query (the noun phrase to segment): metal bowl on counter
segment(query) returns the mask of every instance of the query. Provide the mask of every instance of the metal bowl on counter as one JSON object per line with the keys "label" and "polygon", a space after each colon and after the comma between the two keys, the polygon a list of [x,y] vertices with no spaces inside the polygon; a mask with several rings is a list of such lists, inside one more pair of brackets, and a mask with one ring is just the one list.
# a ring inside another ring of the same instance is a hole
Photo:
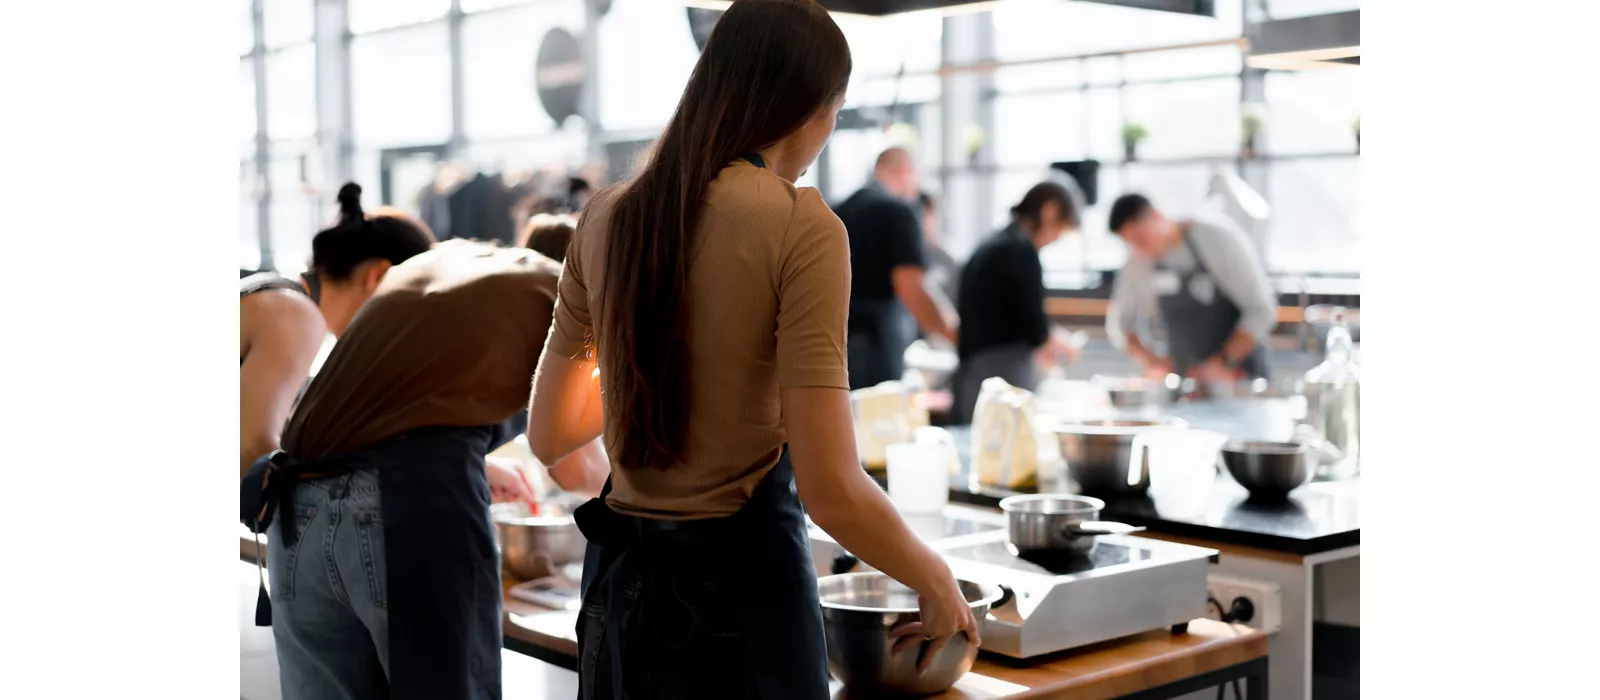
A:
{"label": "metal bowl on counter", "polygon": [[1097,375],[1090,380],[1094,386],[1105,391],[1112,406],[1119,409],[1134,409],[1166,405],[1177,399],[1180,382],[1176,375],[1170,375],[1162,380],[1138,376],[1115,376]]}
{"label": "metal bowl on counter", "polygon": [[1150,488],[1148,456],[1149,446],[1140,441],[1141,436],[1163,431],[1185,429],[1188,423],[1178,418],[1161,417],[1145,419],[1109,419],[1062,421],[1051,428],[1058,438],[1061,454],[1067,464],[1068,475],[1084,492],[1112,494],[1142,494]]}
{"label": "metal bowl on counter", "polygon": [[1183,378],[1180,387],[1180,394],[1187,400],[1209,400],[1214,401],[1291,398],[1303,395],[1303,380],[1297,376],[1272,379],[1258,378],[1224,382],[1200,381],[1193,378]]}
{"label": "metal bowl on counter", "polygon": [[1002,499],[998,506],[1007,515],[1008,548],[1018,556],[1041,553],[1063,553],[1071,555],[1084,555],[1092,551],[1100,535],[1133,533],[1145,528],[1096,519],[1106,504],[1098,498],[1069,495],[1022,495]]}
{"label": "metal bowl on counter", "polygon": [[530,580],[548,577],[558,572],[562,566],[582,561],[586,547],[586,540],[570,515],[559,511],[548,514],[534,515],[525,503],[504,503],[491,506],[491,517],[496,529],[497,539],[505,569],[519,580]]}
{"label": "metal bowl on counter", "polygon": [[1234,480],[1247,490],[1253,499],[1277,501],[1286,499],[1289,493],[1310,481],[1314,474],[1314,448],[1303,443],[1244,440],[1234,440],[1224,445],[1220,452],[1220,459]]}
{"label": "metal bowl on counter", "polygon": [[[946,690],[970,670],[979,650],[964,633],[952,639],[937,653],[925,674],[918,674],[917,664],[929,645],[923,642],[894,653],[894,640],[887,635],[891,629],[920,618],[916,591],[876,571],[825,576],[818,581],[826,638],[829,669],[834,676],[852,689],[868,689],[908,695],[928,695]],[[1011,595],[999,586],[968,581],[957,581],[976,619],[983,620],[991,608],[1004,604]]]}

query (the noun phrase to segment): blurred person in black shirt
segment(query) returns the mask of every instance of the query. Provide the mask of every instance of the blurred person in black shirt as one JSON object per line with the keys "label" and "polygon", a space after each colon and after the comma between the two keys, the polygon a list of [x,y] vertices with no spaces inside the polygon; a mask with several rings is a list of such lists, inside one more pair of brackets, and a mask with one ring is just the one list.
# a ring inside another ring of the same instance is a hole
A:
{"label": "blurred person in black shirt", "polygon": [[920,193],[915,163],[907,150],[898,147],[885,150],[877,159],[871,183],[834,208],[847,229],[850,243],[852,276],[848,344],[849,384],[853,390],[901,378],[904,370],[903,353],[914,338],[905,317],[908,312],[925,334],[953,343],[956,339],[954,312],[941,293],[926,286],[924,245],[921,218],[915,205]]}
{"label": "blurred person in black shirt", "polygon": [[954,304],[957,300],[959,292],[959,278],[961,266],[943,246],[940,231],[940,218],[937,200],[929,193],[925,191],[919,195],[927,269],[927,280],[930,286],[936,289]]}
{"label": "blurred person in black shirt", "polygon": [[1014,386],[1032,391],[1037,387],[1037,367],[1075,359],[1077,350],[1062,335],[1051,331],[1043,306],[1046,294],[1038,251],[1067,234],[1079,230],[1079,209],[1070,193],[1061,183],[1045,182],[1034,186],[1012,210],[1012,222],[980,245],[970,257],[960,277],[958,311],[963,323],[958,345],[959,366],[954,381],[953,421],[960,423],[970,422],[981,384],[990,377],[999,377]]}

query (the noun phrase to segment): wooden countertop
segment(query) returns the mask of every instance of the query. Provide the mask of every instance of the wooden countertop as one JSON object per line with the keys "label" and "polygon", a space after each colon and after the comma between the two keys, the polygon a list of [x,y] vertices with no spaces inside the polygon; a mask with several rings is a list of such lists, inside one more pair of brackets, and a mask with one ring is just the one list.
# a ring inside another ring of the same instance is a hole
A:
{"label": "wooden countertop", "polygon": [[[1022,662],[987,654],[980,656],[972,669],[948,691],[932,697],[941,700],[976,700],[992,698],[1098,700],[1109,700],[1267,656],[1268,634],[1245,626],[1228,624],[1208,619],[1191,621],[1187,634],[1175,635],[1162,629]],[[503,629],[508,647],[534,647],[548,661],[574,668],[578,649],[575,637],[576,612],[550,609],[506,597]],[[246,532],[240,536],[240,556],[243,561],[255,562],[256,548],[253,540]],[[834,700],[864,700],[874,695],[851,692],[834,682]]]}

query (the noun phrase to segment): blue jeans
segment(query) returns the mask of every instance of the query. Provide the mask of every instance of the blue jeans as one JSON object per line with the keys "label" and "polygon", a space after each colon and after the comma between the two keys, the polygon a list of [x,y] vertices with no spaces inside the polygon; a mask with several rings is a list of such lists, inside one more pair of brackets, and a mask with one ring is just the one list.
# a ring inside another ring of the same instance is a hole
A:
{"label": "blue jeans", "polygon": [[[267,556],[274,634],[284,700],[363,700],[389,697],[388,616],[386,605],[386,567],[378,475],[367,469],[340,476],[300,482],[293,491],[293,514],[281,513],[269,529]],[[283,546],[280,519],[290,516],[297,519],[298,539],[292,547]]]}

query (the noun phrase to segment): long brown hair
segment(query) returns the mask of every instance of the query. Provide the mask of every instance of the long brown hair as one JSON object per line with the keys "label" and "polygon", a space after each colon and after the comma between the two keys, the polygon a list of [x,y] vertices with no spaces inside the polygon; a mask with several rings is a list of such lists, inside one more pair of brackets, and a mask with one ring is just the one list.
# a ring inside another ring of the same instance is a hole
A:
{"label": "long brown hair", "polygon": [[722,169],[740,157],[764,149],[798,130],[845,91],[852,65],[846,38],[816,0],[736,0],[719,20],[694,69],[682,97],[647,166],[617,198],[611,216],[601,296],[601,320],[596,337],[608,412],[613,412],[618,433],[607,447],[617,464],[626,468],[669,467],[680,462],[686,432],[689,391],[687,275],[705,190]]}

